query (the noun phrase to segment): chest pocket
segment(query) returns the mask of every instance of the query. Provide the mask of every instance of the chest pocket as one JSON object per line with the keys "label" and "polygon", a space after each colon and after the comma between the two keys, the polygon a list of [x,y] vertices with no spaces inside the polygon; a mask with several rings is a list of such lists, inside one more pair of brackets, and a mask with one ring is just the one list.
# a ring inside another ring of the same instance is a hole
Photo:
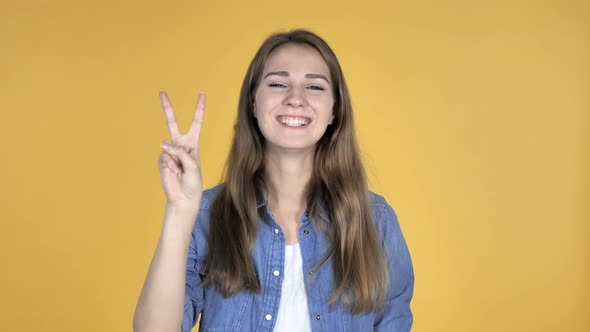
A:
{"label": "chest pocket", "polygon": [[[246,320],[252,319],[246,316],[252,304],[253,296],[250,292],[243,292],[230,297],[225,298],[221,292],[215,287],[208,287],[203,289],[204,297],[204,303],[203,310],[201,314],[200,325],[199,331],[216,332],[242,331],[244,325],[248,323]],[[202,280],[204,276],[206,264],[203,260],[196,261],[196,268]]]}

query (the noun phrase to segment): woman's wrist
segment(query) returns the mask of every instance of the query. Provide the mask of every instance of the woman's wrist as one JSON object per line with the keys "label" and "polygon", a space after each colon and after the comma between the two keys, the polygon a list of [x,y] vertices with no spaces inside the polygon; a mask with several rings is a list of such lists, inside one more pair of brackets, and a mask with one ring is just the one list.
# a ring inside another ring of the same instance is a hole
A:
{"label": "woman's wrist", "polygon": [[170,223],[186,225],[188,224],[192,227],[194,223],[200,208],[200,199],[192,202],[174,203],[176,204],[167,203],[165,207],[165,223]]}
{"label": "woman's wrist", "polygon": [[185,200],[174,202],[167,201],[165,207],[167,211],[172,211],[176,213],[181,213],[196,212],[200,209],[201,194],[199,196],[189,200]]}

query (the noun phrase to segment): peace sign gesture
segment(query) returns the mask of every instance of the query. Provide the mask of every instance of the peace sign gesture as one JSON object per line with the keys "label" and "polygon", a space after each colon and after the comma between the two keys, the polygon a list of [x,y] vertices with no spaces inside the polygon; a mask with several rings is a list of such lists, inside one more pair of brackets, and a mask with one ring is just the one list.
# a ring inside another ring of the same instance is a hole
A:
{"label": "peace sign gesture", "polygon": [[174,112],[167,94],[161,91],[160,98],[164,111],[167,123],[172,139],[171,141],[164,141],[161,145],[163,151],[159,157],[159,166],[162,183],[167,199],[167,204],[176,207],[198,210],[198,206],[202,192],[202,185],[200,161],[198,147],[206,100],[205,94],[201,93],[198,98],[197,104],[193,120],[188,132],[184,135],[180,133]]}

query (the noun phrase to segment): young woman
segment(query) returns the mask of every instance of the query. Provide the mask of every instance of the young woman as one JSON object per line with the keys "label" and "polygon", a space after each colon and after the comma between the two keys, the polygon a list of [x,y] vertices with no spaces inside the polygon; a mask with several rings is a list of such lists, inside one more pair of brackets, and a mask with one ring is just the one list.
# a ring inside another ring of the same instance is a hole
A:
{"label": "young woman", "polygon": [[408,249],[394,212],[383,198],[369,191],[355,136],[350,98],[339,62],[328,44],[318,36],[305,29],[272,35],[264,42],[250,64],[242,85],[233,141],[223,183],[209,190],[202,191],[198,146],[205,105],[205,96],[200,94],[191,128],[184,136],[180,133],[167,95],[162,93],[161,98],[172,140],[163,143],[159,163],[162,182],[167,201],[161,236],[137,304],[134,320],[135,331],[190,331],[200,317],[200,331],[410,331],[413,319],[410,307],[414,283],[413,269]]}

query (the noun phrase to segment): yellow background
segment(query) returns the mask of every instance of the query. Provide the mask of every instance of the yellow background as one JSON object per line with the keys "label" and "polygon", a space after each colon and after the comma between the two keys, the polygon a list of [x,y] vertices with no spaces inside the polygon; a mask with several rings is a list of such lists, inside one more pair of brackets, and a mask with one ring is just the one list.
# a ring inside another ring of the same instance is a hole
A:
{"label": "yellow background", "polygon": [[413,258],[416,277],[414,331],[590,331],[590,119],[590,4],[586,1],[325,1],[74,1],[2,1],[0,8],[1,193],[0,272],[0,331],[128,331],[139,292],[159,236],[164,204],[157,167],[159,143],[169,137],[157,95],[161,88],[169,92],[183,131],[189,126],[198,91],[208,92],[208,102],[202,138],[203,177],[207,188],[217,183],[228,150],[240,83],[255,50],[269,33],[295,27],[310,28],[325,37],[340,57],[352,94],[359,137],[372,189],[384,195],[397,212]]}

